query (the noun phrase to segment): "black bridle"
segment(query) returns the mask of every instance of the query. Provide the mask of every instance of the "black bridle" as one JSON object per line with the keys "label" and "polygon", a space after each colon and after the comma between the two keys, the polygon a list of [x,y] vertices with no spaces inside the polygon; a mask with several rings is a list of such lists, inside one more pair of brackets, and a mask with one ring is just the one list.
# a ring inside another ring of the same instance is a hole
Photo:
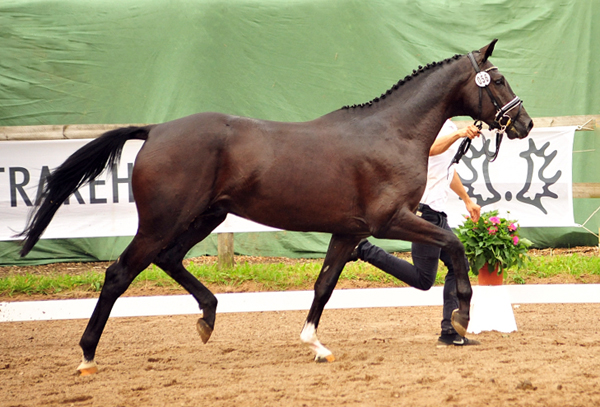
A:
{"label": "black bridle", "polygon": [[[518,107],[517,113],[514,117],[515,120],[519,116],[522,106],[522,100],[517,96],[503,106],[500,105],[492,93],[488,86],[492,82],[488,72],[498,68],[493,66],[483,71],[480,68],[472,52],[467,55],[476,72],[476,82],[479,88],[479,118],[482,114],[482,89],[486,90],[496,110],[496,114],[493,122],[489,127],[496,130],[496,149],[494,153],[490,155],[485,151],[487,159],[492,162],[497,158],[503,135],[506,129],[512,125],[512,118],[507,114],[515,108]],[[454,157],[451,164],[458,163],[462,157],[468,152],[471,142],[471,138],[465,138],[459,147],[458,151]],[[482,128],[482,120],[475,120],[474,124],[480,131]]]}

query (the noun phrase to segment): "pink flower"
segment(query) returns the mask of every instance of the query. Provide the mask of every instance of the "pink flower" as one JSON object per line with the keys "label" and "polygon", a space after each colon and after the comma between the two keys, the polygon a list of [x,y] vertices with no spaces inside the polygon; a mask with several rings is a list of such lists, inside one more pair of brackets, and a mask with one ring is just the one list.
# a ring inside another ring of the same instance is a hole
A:
{"label": "pink flower", "polygon": [[490,234],[494,234],[496,233],[498,229],[495,227],[492,227],[488,228],[489,235]]}
{"label": "pink flower", "polygon": [[495,225],[500,223],[500,219],[496,216],[492,216],[494,217],[490,217],[489,220]]}
{"label": "pink flower", "polygon": [[517,230],[517,226],[513,223],[512,223],[508,226],[508,230],[512,232],[513,231]]}
{"label": "pink flower", "polygon": [[519,241],[519,237],[517,236],[512,236],[514,245],[517,245]]}

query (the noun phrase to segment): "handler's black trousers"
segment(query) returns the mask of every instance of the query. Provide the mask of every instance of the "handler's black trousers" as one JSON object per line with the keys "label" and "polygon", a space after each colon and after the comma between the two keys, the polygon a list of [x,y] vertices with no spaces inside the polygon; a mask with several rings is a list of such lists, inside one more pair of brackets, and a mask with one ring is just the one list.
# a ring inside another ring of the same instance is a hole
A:
{"label": "handler's black trousers", "polygon": [[[435,281],[439,260],[443,262],[448,269],[445,279],[443,294],[444,303],[443,308],[443,319],[441,324],[442,334],[457,334],[451,324],[451,317],[453,310],[458,308],[459,304],[457,296],[455,275],[451,259],[449,254],[437,247],[419,243],[413,243],[411,251],[414,265],[388,253],[382,249],[366,241],[358,246],[358,257],[413,287],[422,290],[429,290]],[[422,213],[421,217],[431,223],[447,230],[451,230],[447,223],[447,215],[443,212],[437,212],[426,205],[420,204],[418,211]],[[465,260],[468,269],[468,262],[465,256]]]}

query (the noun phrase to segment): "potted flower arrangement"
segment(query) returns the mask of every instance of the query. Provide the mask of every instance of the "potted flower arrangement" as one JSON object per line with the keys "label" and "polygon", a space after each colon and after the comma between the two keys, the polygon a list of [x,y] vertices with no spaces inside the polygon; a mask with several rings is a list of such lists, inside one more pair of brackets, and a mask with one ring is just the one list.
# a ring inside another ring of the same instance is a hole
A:
{"label": "potted flower arrangement", "polygon": [[[458,229],[458,236],[465,248],[465,252],[473,275],[480,275],[480,271],[487,271],[487,274],[498,276],[499,282],[486,284],[502,284],[503,270],[515,266],[519,268],[523,266],[527,251],[532,242],[519,236],[519,225],[514,221],[498,217],[498,210],[482,213],[479,220],[475,222],[468,217]],[[480,280],[487,276],[479,276]]]}

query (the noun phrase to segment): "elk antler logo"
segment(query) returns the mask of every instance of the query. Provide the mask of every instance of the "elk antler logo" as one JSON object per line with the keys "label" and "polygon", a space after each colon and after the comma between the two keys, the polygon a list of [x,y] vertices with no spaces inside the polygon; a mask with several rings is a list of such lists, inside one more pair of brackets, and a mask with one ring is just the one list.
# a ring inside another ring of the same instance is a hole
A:
{"label": "elk antler logo", "polygon": [[[557,150],[547,153],[550,142],[546,142],[542,147],[538,149],[533,139],[529,138],[529,148],[518,155],[527,161],[527,166],[526,178],[523,187],[516,195],[517,201],[533,206],[539,209],[542,213],[547,214],[547,211],[542,203],[543,198],[557,199],[558,195],[550,190],[550,187],[560,179],[562,173],[559,169],[552,177],[545,177],[544,172],[557,155]],[[479,171],[475,167],[476,161],[487,154],[489,155],[489,148],[492,140],[484,140],[482,147],[478,150],[472,145],[470,148],[471,155],[463,157],[463,163],[470,170],[473,175],[471,179],[460,177],[469,195],[482,207],[498,202],[502,199],[501,195],[492,184],[489,172],[490,161],[484,159]],[[484,198],[483,193],[477,193],[475,185],[480,173],[483,175],[484,184],[489,196]],[[535,193],[532,197],[525,196],[529,194],[534,180],[534,172],[539,180],[544,184],[540,192]],[[543,163],[539,169],[535,171],[536,164],[532,156],[536,156],[543,159]],[[513,197],[512,191],[507,191],[504,195],[505,201],[511,201]]]}

